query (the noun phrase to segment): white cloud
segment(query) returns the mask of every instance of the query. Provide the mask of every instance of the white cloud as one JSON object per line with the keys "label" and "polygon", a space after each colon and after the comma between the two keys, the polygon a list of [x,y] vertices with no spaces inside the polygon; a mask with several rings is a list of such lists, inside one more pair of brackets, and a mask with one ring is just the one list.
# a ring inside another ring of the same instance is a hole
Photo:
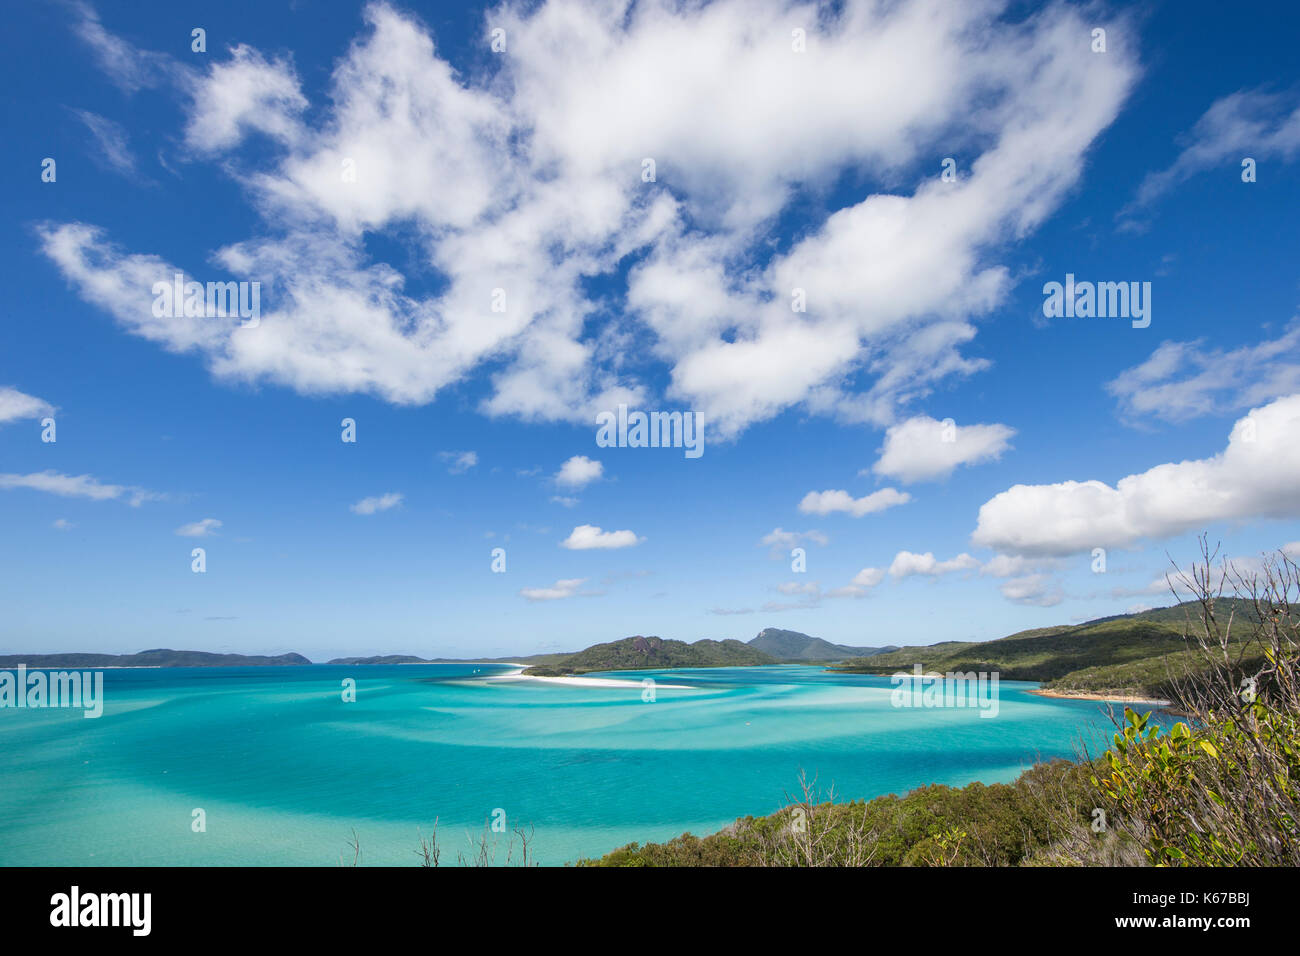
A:
{"label": "white cloud", "polygon": [[525,588],[520,590],[520,595],[532,602],[566,599],[578,593],[578,589],[586,580],[586,578],[557,580],[551,588]]}
{"label": "white cloud", "polygon": [[206,518],[182,526],[176,529],[175,534],[187,537],[206,537],[214,533],[223,524],[220,520],[213,518]]}
{"label": "white cloud", "polygon": [[103,25],[96,11],[87,2],[74,2],[72,6],[80,17],[72,27],[78,36],[89,46],[100,68],[128,95],[141,89],[159,86],[170,76],[174,79],[182,79],[183,73],[170,58],[153,52],[142,50],[108,31]]}
{"label": "white cloud", "polygon": [[445,461],[450,462],[448,469],[449,474],[463,474],[478,464],[478,457],[475,451],[464,451],[462,452],[441,452],[440,457]]}
{"label": "white cloud", "polygon": [[563,463],[554,477],[556,484],[566,487],[579,488],[602,477],[603,473],[603,466],[601,462],[579,455],[570,458]]}
{"label": "white cloud", "polygon": [[1053,566],[1056,562],[1050,559],[1032,559],[1019,555],[998,554],[981,565],[980,572],[981,576],[991,576],[997,578],[1003,578],[1019,576],[1047,567]]}
{"label": "white cloud", "polygon": [[28,489],[42,491],[64,497],[79,497],[94,500],[106,500],[125,499],[134,508],[146,501],[163,500],[165,495],[137,487],[101,483],[97,478],[87,474],[72,476],[49,470],[41,472],[28,474],[0,473],[0,490],[15,489]]}
{"label": "white cloud", "polygon": [[91,151],[93,157],[118,173],[132,177],[136,171],[136,161],[129,145],[129,138],[125,128],[121,124],[91,112],[77,109],[75,113],[91,133],[94,147]]}
{"label": "white cloud", "polygon": [[391,509],[401,504],[404,498],[403,494],[394,492],[364,498],[350,506],[350,510],[359,515],[370,515]]}
{"label": "white cloud", "polygon": [[885,488],[855,500],[849,492],[842,490],[828,490],[820,492],[810,492],[800,501],[799,510],[804,513],[825,515],[837,512],[849,513],[854,517],[861,517],[868,514],[879,512],[891,507],[903,504],[911,500],[910,494],[891,488]]}
{"label": "white cloud", "polygon": [[776,585],[776,590],[783,594],[790,596],[803,594],[804,595],[820,595],[821,590],[819,583],[815,582],[799,583],[801,582],[787,582]]}
{"label": "white cloud", "polygon": [[885,574],[885,570],[879,568],[869,567],[863,569],[856,574],[852,581],[853,585],[859,587],[872,588],[878,585],[883,579]]}
{"label": "white cloud", "polygon": [[920,554],[904,550],[897,553],[890,566],[889,571],[890,576],[896,579],[902,579],[914,575],[939,576],[958,571],[973,570],[980,567],[980,563],[969,554],[963,553],[946,561],[938,561],[932,552]]}
{"label": "white cloud", "polygon": [[1015,485],[982,505],[972,541],[1000,552],[1030,556],[1068,555],[1101,547],[1127,547],[1144,538],[1164,538],[1226,520],[1300,517],[1300,483],[1294,478],[1300,471],[1300,397],[1299,393],[1250,411],[1233,426],[1226,449],[1210,458],[1163,464],[1120,480],[1114,487],[1098,480],[1070,481],[1044,485]]}
{"label": "white cloud", "polygon": [[1238,412],[1288,394],[1300,393],[1300,324],[1293,324],[1284,334],[1275,339],[1227,350],[1205,347],[1202,342],[1163,342],[1144,362],[1126,370],[1106,385],[1107,391],[1118,399],[1122,415],[1135,422],[1155,418],[1177,423],[1205,415]]}
{"label": "white cloud", "polygon": [[73,528],[77,525],[63,518],[59,518],[52,522],[52,527],[58,530],[65,531]]}
{"label": "white cloud", "polygon": [[761,544],[770,547],[775,557],[783,550],[787,551],[800,545],[804,542],[809,542],[824,546],[829,544],[829,538],[821,532],[816,530],[810,530],[802,532],[786,531],[778,527],[761,539]]}
{"label": "white cloud", "polygon": [[873,473],[893,478],[905,484],[947,477],[956,467],[998,459],[1009,447],[1009,440],[1016,431],[1002,424],[982,424],[951,426],[927,416],[917,416],[888,428],[879,460],[872,467]]}
{"label": "white cloud", "polygon": [[550,502],[560,504],[567,508],[572,508],[580,503],[578,498],[567,496],[551,496]]}
{"label": "white cloud", "polygon": [[633,546],[644,540],[629,530],[604,532],[600,527],[591,525],[581,525],[574,528],[568,538],[561,542],[561,546],[573,550],[606,549],[619,549]]}
{"label": "white cloud", "polygon": [[231,50],[229,61],[213,63],[207,76],[196,86],[192,111],[185,132],[186,145],[201,152],[214,152],[234,147],[251,129],[281,141],[289,143],[300,141],[302,132],[295,117],[309,105],[301,93],[291,64],[281,61],[269,61],[257,51],[245,45],[238,45]]}
{"label": "white cloud", "polygon": [[1266,93],[1262,90],[1237,91],[1214,102],[1184,139],[1187,145],[1169,168],[1148,175],[1140,185],[1133,206],[1141,206],[1152,202],[1180,183],[1202,171],[1227,165],[1239,168],[1241,162],[1246,156],[1258,161],[1275,158],[1290,160],[1300,154],[1300,98],[1293,94]]}
{"label": "white cloud", "polygon": [[[589,423],[595,411],[653,398],[650,382],[668,381],[663,398],[701,413],[722,440],[790,408],[883,426],[945,379],[970,375],[988,364],[960,354],[976,333],[973,322],[1003,302],[1012,281],[1000,252],[1035,229],[1078,181],[1088,148],[1115,118],[1138,73],[1132,49],[1118,43],[1102,58],[1088,50],[1089,13],[1062,3],[1014,17],[995,1],[857,0],[829,9],[783,0],[717,0],[709,5],[648,3],[631,6],[552,0],[498,9],[492,22],[506,29],[510,51],[454,70],[418,20],[380,2],[364,8],[365,31],[343,52],[321,97],[309,101],[287,55],[270,57],[247,46],[209,53],[201,68],[137,50],[107,31],[87,7],[77,28],[116,82],[131,90],[167,80],[184,94],[184,141],[194,155],[230,172],[266,228],[211,253],[214,266],[265,287],[261,325],[152,318],[150,287],[178,270],[166,257],[122,251],[92,225],[64,222],[43,226],[40,247],[83,297],[112,314],[124,329],[173,352],[196,351],[218,380],[280,383],[306,394],[369,393],[396,404],[420,404],[477,374],[490,378],[481,409],[489,415]],[[849,169],[871,184],[865,199],[817,219],[791,247],[769,255],[770,226],[782,212],[828,190]],[[587,290],[591,277],[614,276],[637,253],[623,301],[597,302]],[[373,234],[413,247],[401,269],[371,256]],[[962,156],[959,180],[941,183],[935,158]],[[808,25],[809,53],[790,52],[790,23]],[[648,341],[641,361],[627,362],[623,341]],[[656,183],[640,179],[645,156],[658,161]],[[793,288],[806,290],[807,312],[791,313]]]}
{"label": "white cloud", "polygon": [[1035,574],[1007,580],[1000,585],[1000,591],[1010,602],[1032,606],[1051,607],[1061,603],[1064,596],[1061,588],[1048,575]]}
{"label": "white cloud", "polygon": [[0,424],[23,419],[37,419],[54,414],[54,407],[43,400],[19,391],[11,386],[0,386]]}
{"label": "white cloud", "polygon": [[827,590],[821,596],[827,598],[859,598],[867,596],[870,592],[882,582],[886,574],[886,569],[867,567],[859,571],[848,585]]}

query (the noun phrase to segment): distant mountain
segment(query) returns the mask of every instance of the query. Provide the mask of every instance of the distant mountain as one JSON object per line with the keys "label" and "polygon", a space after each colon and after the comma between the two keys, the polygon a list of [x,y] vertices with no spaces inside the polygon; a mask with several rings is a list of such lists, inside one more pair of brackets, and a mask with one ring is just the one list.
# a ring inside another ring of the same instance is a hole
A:
{"label": "distant mountain", "polygon": [[387,665],[425,663],[433,663],[433,661],[410,655],[386,655],[382,656],[356,657],[347,657],[331,659],[327,663],[331,665],[345,665],[349,666],[362,665]]}
{"label": "distant mountain", "polygon": [[780,663],[776,658],[737,640],[714,641],[706,639],[691,643],[651,636],[634,636],[617,641],[594,645],[576,653],[555,656],[546,662],[528,668],[525,673],[536,676],[557,676],[595,671],[723,666],[751,666]]}
{"label": "distant mountain", "polygon": [[38,655],[16,655],[0,656],[0,668],[11,669],[23,663],[30,668],[59,669],[109,667],[181,667],[310,665],[311,661],[301,655],[294,653],[276,656],[255,656],[161,649],[151,649],[134,654],[122,655],[91,653],[69,653]]}
{"label": "distant mountain", "polygon": [[766,628],[747,644],[780,660],[836,661],[860,657],[869,657],[877,654],[898,650],[896,646],[890,645],[879,647],[859,647],[836,644],[798,632],[775,628]]}

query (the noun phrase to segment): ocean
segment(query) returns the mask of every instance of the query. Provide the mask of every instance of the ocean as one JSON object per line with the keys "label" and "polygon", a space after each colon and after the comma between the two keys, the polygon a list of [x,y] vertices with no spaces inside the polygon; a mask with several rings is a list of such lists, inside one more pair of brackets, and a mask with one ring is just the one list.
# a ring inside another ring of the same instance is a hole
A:
{"label": "ocean", "polygon": [[[340,865],[416,865],[420,838],[436,831],[444,866],[474,857],[486,830],[499,864],[505,860],[508,834],[492,834],[491,823],[529,833],[529,858],[547,865],[603,854],[625,844],[714,832],[739,816],[771,813],[799,792],[800,771],[838,799],[867,798],[931,783],[1008,782],[1036,760],[1077,756],[1081,745],[1103,746],[1112,728],[1100,704],[1032,696],[1033,683],[1001,681],[996,717],[981,717],[977,708],[901,708],[892,705],[889,677],[835,674],[810,666],[681,669],[589,675],[628,679],[624,687],[502,680],[513,668],[489,664],[106,669],[104,715],[92,720],[73,710],[0,708],[0,865]],[[344,701],[346,680],[355,680],[355,701]]]}

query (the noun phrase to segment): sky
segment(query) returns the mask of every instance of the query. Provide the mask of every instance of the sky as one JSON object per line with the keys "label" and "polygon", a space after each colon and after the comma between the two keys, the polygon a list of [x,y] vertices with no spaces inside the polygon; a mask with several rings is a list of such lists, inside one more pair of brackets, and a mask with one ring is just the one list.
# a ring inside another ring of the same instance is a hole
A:
{"label": "sky", "polygon": [[[578,648],[631,635],[748,640],[764,627],[788,628],[854,646],[973,640],[1173,603],[1165,574],[1196,559],[1200,533],[1247,572],[1268,552],[1300,553],[1300,84],[1292,46],[1300,16],[1289,4],[1151,4],[717,1],[708,4],[550,2],[495,5],[256,1],[202,4],[142,2],[22,4],[6,14],[1,274],[8,289],[0,343],[0,653],[129,652],[158,647],[264,654],[501,657]],[[600,425],[621,407],[683,415],[703,431],[698,449],[602,442]],[[239,283],[244,311],[166,301],[177,275],[181,284]]]}

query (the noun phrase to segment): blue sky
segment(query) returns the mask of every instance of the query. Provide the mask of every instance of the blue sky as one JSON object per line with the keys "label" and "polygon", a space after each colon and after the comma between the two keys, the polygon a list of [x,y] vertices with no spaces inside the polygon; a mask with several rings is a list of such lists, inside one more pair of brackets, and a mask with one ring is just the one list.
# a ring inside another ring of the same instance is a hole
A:
{"label": "blue sky", "polygon": [[[31,5],[11,12],[6,37],[3,270],[10,293],[0,339],[0,652],[130,651],[159,646],[327,657],[368,652],[473,657],[572,649],[633,634],[745,639],[772,625],[857,645],[977,639],[1172,602],[1158,581],[1206,532],[1247,569],[1263,550],[1300,550],[1300,333],[1297,329],[1300,93],[1292,46],[1296,13],[1278,5],[1158,4],[1143,10],[1080,4],[849,3],[821,8],[766,0],[725,0],[690,10],[552,3],[515,7],[294,3]],[[260,323],[153,315],[153,283],[178,271],[191,280],[260,282]],[[701,415],[706,449],[598,447],[595,415],[619,405]],[[1045,317],[1044,285],[1078,280],[1150,283],[1151,320]],[[191,571],[191,549],[206,550],[206,573]],[[792,571],[791,548],[806,549],[806,572]],[[357,421],[357,442],[341,441],[343,418]]]}

